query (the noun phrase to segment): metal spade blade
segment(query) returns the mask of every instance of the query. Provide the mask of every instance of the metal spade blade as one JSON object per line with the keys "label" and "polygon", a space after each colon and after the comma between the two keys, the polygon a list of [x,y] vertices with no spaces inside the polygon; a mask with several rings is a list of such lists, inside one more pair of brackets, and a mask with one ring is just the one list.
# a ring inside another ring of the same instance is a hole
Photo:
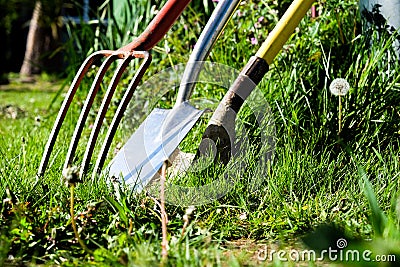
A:
{"label": "metal spade blade", "polygon": [[188,102],[184,102],[170,110],[157,108],[152,111],[110,163],[109,176],[122,177],[128,185],[134,185],[134,190],[140,190],[144,188],[156,174],[163,164],[173,153],[204,112],[193,107]]}

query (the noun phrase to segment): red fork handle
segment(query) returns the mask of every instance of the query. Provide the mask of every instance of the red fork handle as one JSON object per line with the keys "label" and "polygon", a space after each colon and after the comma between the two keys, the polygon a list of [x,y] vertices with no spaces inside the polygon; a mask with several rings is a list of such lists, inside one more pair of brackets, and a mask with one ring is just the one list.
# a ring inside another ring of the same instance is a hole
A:
{"label": "red fork handle", "polygon": [[137,51],[147,51],[154,47],[163,37],[172,26],[182,12],[191,0],[168,0],[162,8],[153,19],[143,33],[137,38],[127,45],[119,49],[119,51],[124,51],[128,52]]}

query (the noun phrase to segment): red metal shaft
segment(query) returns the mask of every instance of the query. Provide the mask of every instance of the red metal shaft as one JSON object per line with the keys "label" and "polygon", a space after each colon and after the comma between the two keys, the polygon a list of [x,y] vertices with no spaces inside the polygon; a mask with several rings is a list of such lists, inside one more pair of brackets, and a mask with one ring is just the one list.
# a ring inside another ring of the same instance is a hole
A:
{"label": "red metal shaft", "polygon": [[163,37],[172,26],[173,24],[189,3],[192,0],[169,0],[157,14],[142,34],[137,38],[133,41],[127,45],[119,49],[119,51],[147,51],[154,47]]}

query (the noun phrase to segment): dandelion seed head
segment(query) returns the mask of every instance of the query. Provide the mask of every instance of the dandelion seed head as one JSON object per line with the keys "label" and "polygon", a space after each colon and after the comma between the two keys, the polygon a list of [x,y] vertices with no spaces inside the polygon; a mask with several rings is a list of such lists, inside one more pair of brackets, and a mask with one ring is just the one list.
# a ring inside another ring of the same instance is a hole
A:
{"label": "dandelion seed head", "polygon": [[70,184],[72,183],[73,184],[79,182],[79,168],[76,166],[66,167],[62,172],[62,174],[66,182]]}
{"label": "dandelion seed head", "polygon": [[240,214],[239,217],[240,220],[246,220],[247,218],[247,213],[244,212]]}
{"label": "dandelion seed head", "polygon": [[40,116],[36,116],[34,119],[34,123],[37,127],[38,126],[41,124],[42,118]]}
{"label": "dandelion seed head", "polygon": [[189,206],[186,210],[185,215],[189,215],[190,216],[195,210],[195,206]]}
{"label": "dandelion seed head", "polygon": [[346,79],[340,78],[335,78],[331,83],[329,87],[331,93],[336,96],[343,96],[347,94],[350,88],[350,86]]}

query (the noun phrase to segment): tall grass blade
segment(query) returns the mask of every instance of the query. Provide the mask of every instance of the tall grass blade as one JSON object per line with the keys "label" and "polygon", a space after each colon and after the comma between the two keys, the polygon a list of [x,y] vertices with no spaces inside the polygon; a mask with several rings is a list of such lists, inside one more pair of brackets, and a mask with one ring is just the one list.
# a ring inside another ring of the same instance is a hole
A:
{"label": "tall grass blade", "polygon": [[368,201],[372,213],[371,218],[372,224],[375,232],[377,236],[382,236],[386,227],[388,220],[386,216],[379,206],[378,201],[372,186],[365,171],[362,167],[358,165],[357,167],[359,176],[359,185]]}

